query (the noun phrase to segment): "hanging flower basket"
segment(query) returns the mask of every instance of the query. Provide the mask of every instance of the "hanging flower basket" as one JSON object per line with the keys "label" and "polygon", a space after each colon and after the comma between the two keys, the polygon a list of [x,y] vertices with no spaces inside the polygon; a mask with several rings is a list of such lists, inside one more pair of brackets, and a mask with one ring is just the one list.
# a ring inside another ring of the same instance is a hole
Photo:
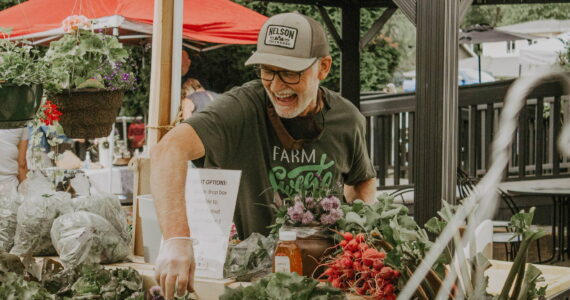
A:
{"label": "hanging flower basket", "polygon": [[124,91],[120,90],[115,91],[98,89],[82,89],[67,91],[62,93],[50,95],[49,99],[53,101],[59,108],[62,113],[60,123],[64,130],[65,135],[70,138],[83,138],[88,139],[106,137],[111,133],[112,127],[121,106]]}
{"label": "hanging flower basket", "polygon": [[43,90],[41,85],[28,85],[20,86],[5,84],[0,87],[0,129],[20,128],[25,127],[27,122],[33,119],[40,105],[42,96]]}

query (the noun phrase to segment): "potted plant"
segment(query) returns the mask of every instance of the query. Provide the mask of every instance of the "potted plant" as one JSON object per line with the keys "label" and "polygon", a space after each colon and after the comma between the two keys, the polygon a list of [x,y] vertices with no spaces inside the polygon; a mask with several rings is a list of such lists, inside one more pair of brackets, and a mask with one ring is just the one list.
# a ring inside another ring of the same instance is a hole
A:
{"label": "potted plant", "polygon": [[125,71],[123,63],[128,54],[116,37],[93,31],[91,22],[83,16],[69,16],[63,23],[63,27],[66,34],[59,40],[52,42],[43,60],[49,65],[52,76],[45,86],[50,98],[62,111],[61,123],[67,137],[74,138],[94,138],[108,136],[120,108],[124,91],[133,88],[135,81],[134,75],[130,72]]}
{"label": "potted plant", "polygon": [[319,259],[324,256],[327,249],[334,245],[333,233],[329,228],[335,225],[344,215],[341,206],[340,193],[319,183],[311,187],[299,189],[285,198],[279,203],[276,204],[276,219],[275,224],[271,226],[272,233],[276,233],[280,230],[289,230],[297,232],[297,244],[302,249],[303,269],[303,275],[308,276],[317,276],[320,274],[312,274],[318,264]]}
{"label": "potted plant", "polygon": [[0,129],[24,127],[28,121],[33,119],[40,104],[43,92],[41,84],[45,81],[48,75],[47,69],[44,62],[40,58],[39,51],[30,46],[23,45],[19,45],[6,39],[8,32],[0,32],[4,36],[0,41]]}

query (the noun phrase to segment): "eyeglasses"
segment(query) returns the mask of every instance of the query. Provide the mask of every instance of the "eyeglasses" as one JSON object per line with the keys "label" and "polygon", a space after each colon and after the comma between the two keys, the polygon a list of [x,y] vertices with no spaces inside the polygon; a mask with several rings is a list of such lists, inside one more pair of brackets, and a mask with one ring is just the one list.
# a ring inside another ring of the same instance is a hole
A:
{"label": "eyeglasses", "polygon": [[298,72],[294,71],[289,71],[285,70],[277,71],[270,70],[260,66],[257,69],[257,73],[258,77],[265,81],[273,81],[277,73],[281,81],[288,84],[296,84],[300,82],[301,77],[303,73],[313,66],[318,59],[310,65],[310,66],[303,70]]}

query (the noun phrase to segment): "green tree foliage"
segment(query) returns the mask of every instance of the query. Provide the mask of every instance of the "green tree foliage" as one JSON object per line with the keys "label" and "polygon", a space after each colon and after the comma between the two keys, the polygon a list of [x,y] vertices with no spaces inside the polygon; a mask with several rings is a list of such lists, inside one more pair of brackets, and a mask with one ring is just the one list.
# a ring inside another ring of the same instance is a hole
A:
{"label": "green tree foliage", "polygon": [[[241,46],[235,45],[207,52],[191,54],[192,64],[189,74],[199,79],[207,88],[219,92],[223,92],[234,86],[240,85],[249,80],[255,78],[255,74],[252,68],[244,67],[243,64],[255,49],[255,46]],[[401,56],[398,44],[380,34],[369,43],[361,53],[360,65],[361,69],[361,90],[378,90],[392,80],[392,75],[398,64]],[[314,18],[324,24],[317,8],[313,6],[253,1],[233,0],[238,3],[248,7],[264,15],[269,16],[284,12],[296,11]],[[322,85],[338,91],[340,87],[340,50],[329,35],[333,64],[331,72]],[[373,23],[381,14],[384,9],[362,9],[360,31],[362,37]],[[326,8],[338,31],[341,29],[341,10],[334,8]]]}
{"label": "green tree foliage", "polygon": [[488,24],[492,26],[502,26],[520,23],[529,21],[545,19],[553,19],[566,20],[570,14],[570,4],[522,4],[520,5],[503,5],[481,6],[472,6],[469,11],[464,20],[462,26],[464,28],[477,24]]}
{"label": "green tree foliage", "polygon": [[0,0],[0,11],[6,9],[10,7],[26,1],[27,0]]}
{"label": "green tree foliage", "polygon": [[134,89],[125,93],[121,110],[120,115],[131,116],[139,116],[148,114],[150,85],[151,67],[151,49],[148,47],[136,45],[138,46],[125,46],[125,47],[129,53],[129,56],[124,64],[124,66],[128,68],[127,70],[136,74],[136,81]]}

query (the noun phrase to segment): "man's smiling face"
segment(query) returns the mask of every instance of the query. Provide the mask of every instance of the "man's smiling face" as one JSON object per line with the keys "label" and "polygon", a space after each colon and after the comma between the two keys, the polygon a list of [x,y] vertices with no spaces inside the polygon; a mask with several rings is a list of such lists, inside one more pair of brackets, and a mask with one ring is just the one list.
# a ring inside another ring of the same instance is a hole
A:
{"label": "man's smiling face", "polygon": [[[325,57],[318,60],[307,69],[303,71],[300,77],[299,82],[295,84],[291,84],[284,82],[278,74],[275,75],[272,81],[262,80],[263,85],[278,115],[283,118],[293,118],[299,116],[304,116],[315,109],[316,105],[318,89],[320,81],[326,77],[330,68],[330,57]],[[288,71],[284,69],[269,65],[262,65],[261,68],[270,71]]]}

